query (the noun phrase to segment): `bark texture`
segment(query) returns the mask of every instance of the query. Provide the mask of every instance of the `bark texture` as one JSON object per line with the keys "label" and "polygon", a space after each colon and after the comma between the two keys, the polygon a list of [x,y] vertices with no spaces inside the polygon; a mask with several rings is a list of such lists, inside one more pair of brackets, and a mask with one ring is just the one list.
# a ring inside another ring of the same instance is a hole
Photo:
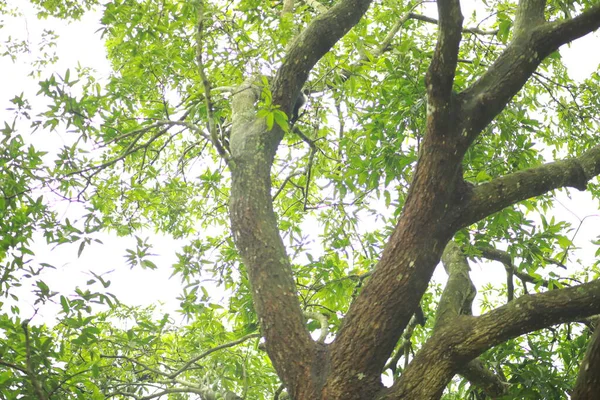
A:
{"label": "bark texture", "polygon": [[[447,244],[457,230],[521,200],[564,186],[585,189],[587,181],[600,174],[600,146],[577,158],[561,161],[500,178],[476,187],[465,184],[460,164],[466,151],[481,132],[523,86],[543,60],[560,46],[600,27],[600,5],[594,6],[574,19],[549,23],[544,21],[544,0],[522,0],[519,5],[512,42],[486,73],[462,93],[454,93],[453,88],[463,21],[459,0],[438,0],[439,26],[438,41],[426,78],[428,101],[424,139],[410,190],[401,215],[367,284],[352,304],[333,343],[327,346],[313,341],[308,333],[298,299],[290,262],[277,227],[277,218],[273,210],[270,174],[275,152],[285,132],[276,124],[270,131],[254,110],[261,90],[251,78],[235,91],[233,98],[233,125],[230,142],[232,183],[230,209],[232,232],[251,283],[254,302],[270,359],[292,398],[296,400],[438,399],[452,376],[459,372],[485,380],[485,372],[477,371],[481,365],[471,361],[491,347],[516,336],[558,323],[586,317],[600,312],[600,280],[575,287],[522,297],[485,315],[474,317],[465,312],[472,298],[468,267],[455,268],[458,274],[441,308],[434,333],[391,388],[383,389],[380,379],[382,371],[416,309]],[[335,6],[319,15],[298,37],[289,50],[271,85],[274,104],[289,114],[311,69],[364,15],[371,1],[340,0]],[[453,247],[448,255],[448,263],[461,264],[459,250]],[[590,366],[595,356],[589,355]]]}
{"label": "bark texture", "polygon": [[588,347],[580,367],[580,371],[571,397],[572,400],[590,400],[597,399],[600,392],[600,330],[596,327],[588,345]]}

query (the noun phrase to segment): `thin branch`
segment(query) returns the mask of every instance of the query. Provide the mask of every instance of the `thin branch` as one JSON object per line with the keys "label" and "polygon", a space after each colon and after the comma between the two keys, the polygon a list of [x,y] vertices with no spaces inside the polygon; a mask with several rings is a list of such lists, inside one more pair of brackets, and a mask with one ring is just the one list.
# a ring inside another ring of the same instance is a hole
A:
{"label": "thin branch", "polygon": [[296,171],[287,176],[282,183],[274,195],[273,194],[272,200],[275,200],[283,190],[293,177],[301,175],[305,173],[304,171]]}
{"label": "thin branch", "polygon": [[[484,258],[502,263],[505,267],[507,271],[516,276],[523,282],[527,282],[536,285],[540,285],[546,288],[550,288],[551,286],[550,282],[540,277],[534,277],[521,271],[513,264],[511,256],[507,252],[489,247],[479,248]],[[512,300],[510,297],[508,301]]]}
{"label": "thin branch", "polygon": [[299,136],[310,148],[309,157],[306,169],[306,181],[304,195],[304,199],[303,210],[305,211],[307,210],[307,206],[309,194],[309,190],[312,171],[312,167],[314,162],[314,157],[318,149],[314,141],[307,137],[299,128],[295,126],[293,132]]}
{"label": "thin branch", "polygon": [[227,348],[235,346],[248,340],[254,338],[258,338],[262,335],[255,333],[254,334],[250,334],[236,340],[220,345],[210,349],[188,361],[183,367],[173,373],[169,374],[169,378],[174,378],[187,370],[190,366],[198,361],[203,358],[217,351]]}
{"label": "thin branch", "polygon": [[[95,170],[95,171],[99,171],[111,166],[142,149],[146,149],[156,140],[167,132],[170,127],[175,126],[183,126],[193,131],[198,135],[210,141],[210,137],[205,134],[194,125],[182,120],[186,118],[189,113],[187,113],[182,116],[180,120],[175,121],[169,120],[159,120],[148,126],[141,128],[120,136],[122,138],[130,136],[135,133],[137,136],[118,157],[105,162],[101,164],[88,167],[65,174],[65,177],[67,177]],[[160,130],[147,141],[146,143],[135,146],[144,134],[153,129],[166,126],[166,128]]]}
{"label": "thin branch", "polygon": [[402,356],[406,354],[406,349],[412,346],[411,338],[415,328],[419,324],[418,319],[415,314],[410,320],[407,326],[402,335],[402,341],[396,352],[389,362],[384,366],[383,371],[390,369],[395,376],[398,362]]}
{"label": "thin branch", "polygon": [[[475,34],[492,36],[498,34],[499,30],[486,31],[476,27],[463,27],[462,32],[470,33]],[[410,12],[407,16],[409,19],[413,19],[429,23],[438,25],[440,23],[437,19],[414,13]]]}
{"label": "thin branch", "polygon": [[10,363],[0,360],[0,365],[3,365],[9,368],[17,370],[21,372],[26,375],[28,375],[28,373],[27,369],[19,366],[15,364]]}
{"label": "thin branch", "polygon": [[103,355],[103,354],[99,357],[107,359],[121,359],[126,360],[133,364],[137,365],[143,368],[143,371],[147,371],[152,373],[158,376],[163,376],[166,378],[170,378],[169,373],[161,371],[157,369],[151,367],[140,361],[130,357],[121,355]]}

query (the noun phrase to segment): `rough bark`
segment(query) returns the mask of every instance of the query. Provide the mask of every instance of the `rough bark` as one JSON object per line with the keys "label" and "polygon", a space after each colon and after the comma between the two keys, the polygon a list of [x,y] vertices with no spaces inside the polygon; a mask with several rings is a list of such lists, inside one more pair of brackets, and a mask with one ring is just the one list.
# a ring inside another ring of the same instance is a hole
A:
{"label": "rough bark", "polygon": [[445,222],[446,210],[450,209],[458,191],[460,157],[455,150],[451,137],[457,134],[455,125],[449,123],[457,111],[452,101],[452,85],[462,27],[462,17],[458,1],[439,1],[438,6],[440,14],[440,38],[427,77],[429,106],[425,140],[416,169],[414,180],[401,217],[388,242],[369,282],[351,306],[331,350],[331,364],[332,376],[327,382],[324,393],[326,398],[331,392],[341,395],[335,398],[356,399],[369,398],[373,389],[379,384],[381,371],[419,303],[444,248],[452,233]]}
{"label": "rough bark", "polygon": [[600,281],[594,281],[589,283],[564,289],[524,296],[479,317],[459,316],[452,322],[441,326],[425,344],[398,380],[383,398],[388,399],[439,399],[444,388],[453,375],[471,360],[490,348],[505,341],[523,334],[556,324],[575,320],[597,313],[600,308]]}
{"label": "rough bark", "polygon": [[[476,294],[476,289],[471,280],[469,263],[459,246],[454,242],[450,240],[442,256],[443,265],[448,275],[448,281],[442,294],[436,314],[436,320],[434,332],[445,324],[450,323],[460,315],[472,315],[472,303]],[[493,398],[498,397],[506,393],[509,385],[493,373],[478,359],[474,359],[457,371],[474,385],[480,388]]]}
{"label": "rough bark", "polygon": [[[249,79],[235,91],[232,106],[233,123],[230,141],[231,157],[229,162],[232,178],[230,205],[230,214],[233,236],[249,276],[254,302],[270,359],[291,396],[296,399],[316,399],[323,365],[321,346],[314,343],[306,329],[295,286],[289,260],[278,230],[277,220],[272,203],[270,170],[277,147],[283,135],[283,130],[278,125],[269,131],[263,119],[256,118],[254,107],[260,93],[254,85],[253,79]],[[342,1],[325,13],[315,19],[293,44],[272,86],[273,101],[289,114],[294,102],[312,67],[332,46],[356,24],[368,8],[370,1],[348,0]]]}
{"label": "rough bark", "polygon": [[[437,399],[452,376],[485,350],[512,337],[557,323],[585,317],[600,312],[600,282],[523,297],[480,317],[457,315],[441,324],[391,389],[382,390],[379,375],[418,305],[446,245],[456,230],[518,201],[563,186],[585,187],[585,183],[600,172],[600,148],[592,149],[578,159],[560,162],[521,172],[472,188],[464,183],[460,166],[463,155],[477,136],[523,86],[544,58],[560,46],[597,28],[600,24],[600,4],[571,20],[546,23],[543,18],[544,1],[521,0],[512,43],[480,79],[458,96],[452,91],[462,31],[462,17],[458,0],[438,0],[439,34],[435,52],[426,79],[428,102],[425,136],[411,187],[400,218],[369,281],[351,306],[333,344],[329,348],[315,343],[309,336],[298,300],[290,263],[277,228],[277,219],[272,206],[270,170],[277,147],[285,132],[277,125],[269,131],[262,119],[256,118],[254,108],[258,94],[251,79],[236,91],[233,98],[233,124],[230,143],[232,183],[230,211],[233,234],[251,283],[253,298],[268,353],[278,374],[294,399]],[[366,0],[345,0],[320,15],[303,31],[292,45],[271,86],[274,103],[289,114],[310,70],[323,55],[358,22],[371,2]]]}
{"label": "rough bark", "polygon": [[462,214],[455,220],[458,227],[467,226],[510,205],[529,198],[543,194],[555,189],[565,187],[572,187],[585,191],[588,182],[600,173],[600,146],[596,146],[579,157],[546,164],[542,166],[521,171],[499,178],[473,188],[472,193],[463,207]]}
{"label": "rough bark", "polygon": [[592,400],[597,399],[600,392],[600,329],[596,328],[590,340],[583,360],[581,364],[580,369],[573,393],[571,395],[571,400]]}

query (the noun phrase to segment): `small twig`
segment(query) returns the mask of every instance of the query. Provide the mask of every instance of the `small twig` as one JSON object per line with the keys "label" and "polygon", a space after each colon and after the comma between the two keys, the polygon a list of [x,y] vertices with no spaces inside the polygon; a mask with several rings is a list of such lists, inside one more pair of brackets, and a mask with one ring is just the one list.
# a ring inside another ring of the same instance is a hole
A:
{"label": "small twig", "polygon": [[290,182],[291,178],[304,174],[304,171],[298,172],[294,172],[287,176],[275,194],[273,195],[272,200],[275,200],[278,196],[283,190],[287,184],[288,183]]}
{"label": "small twig", "polygon": [[406,350],[412,346],[411,338],[414,330],[418,324],[418,321],[415,315],[412,316],[405,330],[402,335],[403,340],[397,351],[392,358],[386,365],[383,370],[384,371],[388,369],[392,371],[393,376],[396,372],[398,362],[401,357],[406,354]]}
{"label": "small twig", "polygon": [[307,210],[309,191],[310,181],[312,172],[312,168],[314,161],[314,156],[318,149],[314,141],[307,137],[298,127],[294,127],[293,132],[299,136],[310,148],[309,158],[306,170],[306,181],[304,193],[304,197],[303,210],[305,211]]}
{"label": "small twig", "polygon": [[517,267],[512,263],[511,256],[506,252],[493,248],[489,248],[479,248],[482,257],[490,260],[497,261],[501,263],[508,269],[510,268],[516,277],[522,281],[525,292],[527,292],[526,283],[538,284],[544,287],[549,288],[551,285],[549,281],[544,279],[540,277],[536,278],[526,273],[519,271]]}
{"label": "small twig", "polygon": [[[115,158],[98,165],[88,167],[65,174],[66,177],[95,170],[96,171],[92,176],[102,169],[109,167],[118,162],[124,159],[128,156],[142,149],[145,149],[156,140],[167,132],[170,127],[175,126],[184,126],[193,131],[200,136],[210,141],[210,138],[202,132],[194,125],[183,120],[181,120],[187,116],[187,112],[181,119],[176,121],[168,120],[159,120],[150,125],[122,135],[121,138],[128,136],[135,132],[138,136],[130,143],[122,154]],[[136,146],[135,145],[144,134],[153,129],[166,126],[148,140],[146,143]]]}

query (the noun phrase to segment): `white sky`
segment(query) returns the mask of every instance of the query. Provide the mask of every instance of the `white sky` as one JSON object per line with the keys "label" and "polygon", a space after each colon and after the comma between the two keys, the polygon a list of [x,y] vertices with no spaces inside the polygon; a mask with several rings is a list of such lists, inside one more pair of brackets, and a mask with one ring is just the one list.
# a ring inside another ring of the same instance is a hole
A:
{"label": "white sky", "polygon": [[[135,238],[117,238],[111,235],[102,235],[103,245],[93,245],[86,248],[81,257],[77,258],[78,245],[64,245],[54,249],[46,245],[43,239],[36,243],[36,260],[56,265],[59,270],[46,272],[43,278],[53,290],[71,294],[77,285],[85,288],[85,282],[93,277],[86,271],[92,270],[99,274],[110,271],[117,271],[106,277],[113,283],[108,290],[125,303],[133,305],[164,303],[166,311],[176,309],[181,286],[177,278],[168,279],[171,273],[170,265],[175,261],[175,254],[181,244],[167,237],[149,233],[145,234],[139,233],[140,237],[150,236],[156,256],[153,261],[160,267],[154,271],[135,269],[131,270],[126,266],[124,257],[126,248],[135,249]],[[2,71],[0,99],[0,115],[4,121],[12,118],[5,108],[9,106],[8,100],[23,91],[32,103],[34,111],[40,110],[44,104],[34,98],[38,88],[37,80],[27,77],[30,63],[37,57],[36,51],[42,28],[53,29],[61,36],[56,51],[59,61],[47,71],[63,74],[69,67],[73,73],[77,63],[98,70],[96,77],[106,77],[110,69],[99,33],[95,33],[99,26],[97,22],[99,14],[89,14],[80,21],[68,24],[63,21],[48,20],[41,23],[32,15],[15,19],[6,19],[4,28],[0,29],[0,44],[10,35],[20,38],[28,38],[33,53],[20,59],[15,65],[7,58],[0,58],[0,70]],[[570,46],[561,48],[561,53],[572,77],[578,80],[583,80],[596,70],[600,61],[600,35],[596,33],[579,40]],[[556,213],[560,219],[571,221],[576,228],[581,218],[599,213],[597,203],[586,193],[573,192],[573,202],[561,201],[567,207],[557,206]],[[586,219],[575,241],[582,250],[577,253],[577,257],[592,262],[594,249],[586,244],[598,236],[599,216]],[[485,282],[505,282],[504,269],[499,265],[473,265],[473,279],[479,289]],[[55,150],[62,145],[61,134],[38,131],[30,138],[39,149]],[[56,314],[58,306],[48,306],[40,309],[34,322],[51,322]],[[31,287],[25,287],[20,305],[23,316],[30,317],[36,307],[25,294]],[[67,207],[63,205],[64,213],[73,213],[78,207],[74,205]],[[445,281],[441,267],[436,273],[436,280]],[[464,15],[468,17],[471,13],[470,7],[464,7]]]}

